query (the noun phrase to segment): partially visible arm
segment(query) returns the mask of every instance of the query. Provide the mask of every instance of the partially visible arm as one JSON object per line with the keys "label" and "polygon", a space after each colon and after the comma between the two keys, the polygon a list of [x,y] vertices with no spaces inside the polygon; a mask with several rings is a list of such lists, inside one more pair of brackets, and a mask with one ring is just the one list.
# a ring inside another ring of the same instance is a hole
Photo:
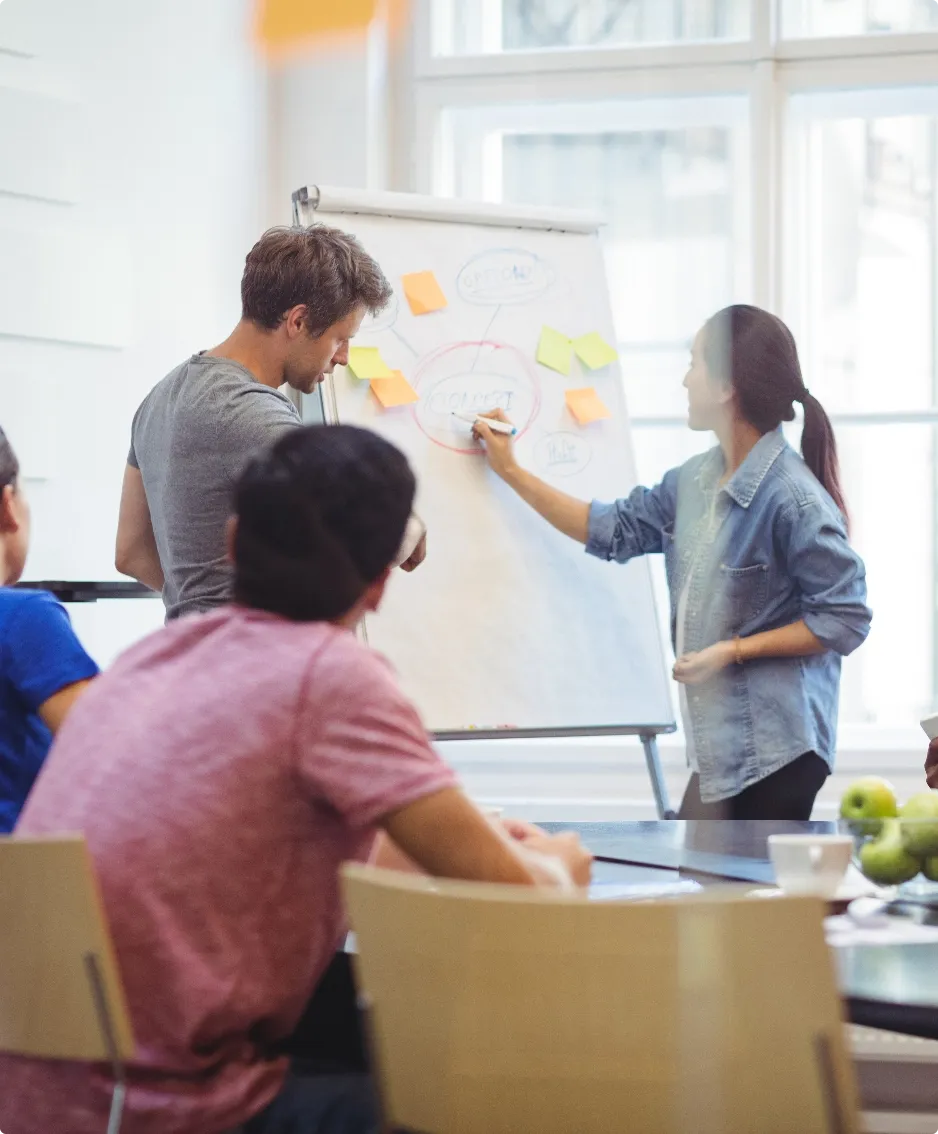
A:
{"label": "partially visible arm", "polygon": [[589,525],[590,505],[582,500],[572,497],[549,485],[531,473],[516,465],[507,474],[504,479],[524,501],[561,533],[583,544],[587,543],[589,536]]}
{"label": "partially visible arm", "polygon": [[115,555],[115,564],[118,571],[135,579],[156,591],[162,591],[164,583],[164,575],[156,545],[148,502],[140,470],[129,464],[125,468],[121,497]]}
{"label": "partially visible arm", "polygon": [[[484,443],[488,461],[494,472],[500,477],[530,506],[559,531],[585,545],[589,535],[589,504],[559,491],[520,467],[515,458],[513,442],[510,437],[492,430],[480,419],[473,431],[475,436]],[[482,416],[508,423],[509,419],[500,409]]]}
{"label": "partially visible arm", "polygon": [[[370,864],[383,869],[389,869],[407,873],[423,873],[410,858],[401,851],[385,832],[381,831],[377,837],[368,860]],[[497,830],[501,830],[513,840],[522,843],[530,839],[545,836],[546,832],[532,824],[512,818],[488,820]]]}
{"label": "partially visible arm", "polygon": [[444,789],[408,805],[385,817],[381,825],[395,845],[431,876],[465,880],[521,885],[568,886],[589,884],[591,858],[573,835],[532,837],[530,846],[511,840],[507,833],[498,831],[457,787]]}
{"label": "partially visible arm", "polygon": [[[573,836],[532,835],[521,844],[503,830],[497,830],[458,787],[456,777],[433,750],[419,716],[395,682],[385,663],[365,649],[349,634],[332,641],[326,665],[318,654],[306,673],[296,729],[298,781],[313,801],[328,803],[353,830],[381,829],[404,855],[427,873],[460,879],[525,884],[586,884],[592,860]],[[387,850],[378,849],[388,865]]]}
{"label": "partially visible arm", "polygon": [[[662,484],[653,489],[638,488],[627,498],[610,505],[590,504],[561,492],[518,465],[511,438],[493,431],[480,420],[473,431],[485,444],[488,460],[494,471],[530,506],[554,527],[568,537],[586,545],[589,552],[601,558],[624,562],[636,556],[662,551],[662,532],[674,524],[676,509],[676,474],[670,474]],[[508,422],[504,413],[499,410],[484,416]]]}
{"label": "partially visible arm", "polygon": [[787,626],[759,633],[732,643],[739,661],[744,662],[762,658],[811,656],[822,653],[826,650],[824,643],[813,633],[803,619]]}
{"label": "partially visible arm", "polygon": [[4,644],[5,668],[10,682],[33,712],[37,713],[51,731],[56,733],[73,707],[98,673],[98,667],[82,646],[73,629],[65,608],[50,595],[39,591],[24,604],[8,625]]}
{"label": "partially visible arm", "polygon": [[932,740],[930,743],[925,764],[926,780],[930,788],[938,789],[938,740]]}
{"label": "partially visible arm", "polygon": [[416,514],[412,514],[408,521],[403,541],[393,565],[400,566],[402,570],[409,573],[415,570],[426,559],[427,549],[427,528]]}
{"label": "partially visible arm", "polygon": [[76,682],[58,691],[41,704],[38,711],[40,717],[53,734],[57,733],[69,712],[80,697],[91,683],[90,679]]}
{"label": "partially visible arm", "polygon": [[791,524],[788,560],[788,569],[800,592],[804,622],[825,649],[846,657],[860,646],[868,635],[873,615],[866,603],[867,594],[865,564],[850,545],[843,525],[830,519],[819,503],[811,503],[797,509],[787,518]]}
{"label": "partially visible arm", "polygon": [[819,503],[795,507],[782,518],[782,534],[788,545],[788,570],[800,592],[804,617],[798,622],[733,641],[720,642],[704,650],[678,659],[673,670],[675,680],[690,685],[702,683],[733,663],[776,657],[805,657],[831,650],[842,655],[847,655],[863,642],[869,631],[871,613],[866,605],[865,569],[862,561],[849,545],[845,531],[825,516]]}
{"label": "partially visible arm", "polygon": [[699,685],[734,663],[743,663],[763,658],[804,657],[823,653],[827,648],[810,629],[804,619],[789,625],[743,638],[720,642],[699,652],[687,654],[677,660],[673,669],[674,679],[683,685]]}

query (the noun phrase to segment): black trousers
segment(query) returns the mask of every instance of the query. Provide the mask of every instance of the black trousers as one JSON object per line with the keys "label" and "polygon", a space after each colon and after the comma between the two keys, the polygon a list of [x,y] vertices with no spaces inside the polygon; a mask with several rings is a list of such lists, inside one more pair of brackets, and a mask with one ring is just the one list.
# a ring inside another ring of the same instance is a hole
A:
{"label": "black trousers", "polygon": [[378,1134],[379,1122],[377,1102],[369,1069],[364,1029],[358,1008],[350,957],[341,951],[335,957],[321,980],[295,1032],[272,1052],[272,1056],[289,1056],[291,1069],[282,1091],[268,1107],[233,1134]]}
{"label": "black trousers", "polygon": [[357,996],[349,953],[338,952],[322,977],[296,1030],[275,1054],[288,1056],[302,1064],[308,1073],[314,1071],[324,1074],[340,1074],[369,1071],[369,1064],[364,1026],[357,1004]]}
{"label": "black trousers", "polygon": [[817,795],[829,775],[829,769],[825,761],[813,751],[802,755],[776,772],[752,785],[734,797],[714,803],[706,803],[701,800],[699,775],[695,773],[691,776],[677,818],[692,820],[719,819],[782,820],[809,820]]}

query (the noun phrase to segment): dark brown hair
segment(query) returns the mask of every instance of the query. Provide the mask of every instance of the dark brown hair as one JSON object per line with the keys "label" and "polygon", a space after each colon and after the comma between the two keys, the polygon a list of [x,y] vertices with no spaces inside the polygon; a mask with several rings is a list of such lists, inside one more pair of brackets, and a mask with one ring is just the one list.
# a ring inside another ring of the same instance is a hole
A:
{"label": "dark brown hair", "polygon": [[386,306],[392,295],[391,287],[375,260],[368,255],[355,237],[336,229],[321,225],[308,227],[276,228],[266,231],[247,256],[241,288],[243,318],[270,330],[276,329],[290,309],[303,304],[307,308],[306,326],[310,336],[319,337],[330,327],[345,318],[358,306],[374,315]]}
{"label": "dark brown hair", "polygon": [[1,427],[0,429],[0,490],[8,485],[15,485],[19,474],[19,463],[10,443]]}
{"label": "dark brown hair", "polygon": [[736,304],[719,312],[705,324],[703,349],[706,363],[711,375],[732,385],[739,414],[763,435],[795,418],[795,402],[803,405],[805,415],[800,449],[807,465],[848,521],[848,511],[841,485],[836,441],[830,419],[820,403],[805,386],[795,340],[789,328],[777,317],[757,307]]}
{"label": "dark brown hair", "polygon": [[277,614],[294,621],[330,621],[349,613],[373,582],[391,565],[400,550],[416,489],[415,477],[403,453],[375,433],[357,427],[336,425],[295,428],[247,466],[236,488],[235,509],[237,517],[234,552],[236,600],[247,606]]}

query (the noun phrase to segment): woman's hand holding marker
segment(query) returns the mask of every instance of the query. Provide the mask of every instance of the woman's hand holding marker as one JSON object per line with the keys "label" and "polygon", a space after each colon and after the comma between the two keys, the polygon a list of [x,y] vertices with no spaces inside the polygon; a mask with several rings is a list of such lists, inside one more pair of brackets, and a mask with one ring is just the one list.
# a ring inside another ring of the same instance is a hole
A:
{"label": "woman's hand holding marker", "polygon": [[484,443],[489,464],[498,476],[507,481],[518,468],[515,457],[513,440],[511,436],[493,431],[485,423],[485,419],[498,421],[508,424],[513,424],[502,409],[497,409],[487,413],[481,414],[473,427],[472,433],[474,438]]}

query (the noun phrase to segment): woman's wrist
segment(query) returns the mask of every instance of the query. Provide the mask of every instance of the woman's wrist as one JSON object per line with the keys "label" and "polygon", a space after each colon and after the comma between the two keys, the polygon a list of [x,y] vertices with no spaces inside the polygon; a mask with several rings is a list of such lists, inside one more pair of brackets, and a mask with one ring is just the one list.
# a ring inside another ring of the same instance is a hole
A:
{"label": "woman's wrist", "polygon": [[741,644],[742,640],[737,636],[730,639],[725,640],[719,643],[724,668],[728,668],[734,665],[742,665],[745,660],[742,650]]}
{"label": "woman's wrist", "polygon": [[499,470],[499,474],[504,481],[516,491],[520,491],[523,484],[526,472],[516,461],[512,460],[503,469]]}

